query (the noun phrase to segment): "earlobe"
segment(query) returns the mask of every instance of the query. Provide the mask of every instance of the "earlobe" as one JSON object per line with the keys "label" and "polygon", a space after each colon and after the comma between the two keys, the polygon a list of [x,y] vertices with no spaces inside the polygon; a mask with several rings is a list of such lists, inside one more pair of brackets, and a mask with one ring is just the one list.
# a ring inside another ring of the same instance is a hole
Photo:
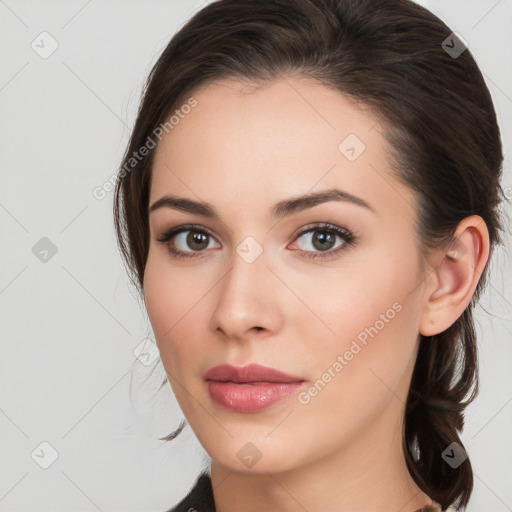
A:
{"label": "earlobe", "polygon": [[449,328],[462,314],[470,302],[489,257],[490,245],[489,236],[486,224],[481,217],[475,215],[466,218],[460,223],[448,248],[443,251],[438,252],[438,262],[433,269],[430,281],[434,283],[434,291],[429,291],[420,322],[420,333],[425,336],[431,336],[439,333]]}

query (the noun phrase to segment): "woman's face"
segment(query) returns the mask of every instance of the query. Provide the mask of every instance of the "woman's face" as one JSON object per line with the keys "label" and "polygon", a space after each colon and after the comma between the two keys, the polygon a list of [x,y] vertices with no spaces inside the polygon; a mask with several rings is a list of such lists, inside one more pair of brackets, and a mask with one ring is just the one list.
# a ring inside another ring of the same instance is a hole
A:
{"label": "woman's face", "polygon": [[[161,357],[180,407],[201,444],[215,462],[235,471],[284,471],[337,454],[364,460],[366,450],[394,450],[399,446],[403,411],[416,355],[420,317],[424,300],[423,272],[414,227],[417,200],[412,191],[392,177],[389,157],[377,119],[363,112],[341,94],[309,79],[287,78],[253,91],[232,79],[209,85],[195,94],[196,106],[182,110],[179,123],[163,137],[156,151],[150,195],[150,206],[167,195],[208,204],[215,216],[164,205],[150,211],[150,246],[144,281],[145,299]],[[271,378],[254,379],[267,384],[207,383],[204,375],[213,367],[226,364],[238,367],[256,363],[296,377],[299,384],[269,384]],[[335,190],[341,191],[324,198],[297,201],[276,209],[276,204]],[[164,242],[158,242],[169,229],[189,224],[195,225]],[[168,249],[180,251],[191,257],[178,258]],[[270,400],[281,390],[281,400]]]}

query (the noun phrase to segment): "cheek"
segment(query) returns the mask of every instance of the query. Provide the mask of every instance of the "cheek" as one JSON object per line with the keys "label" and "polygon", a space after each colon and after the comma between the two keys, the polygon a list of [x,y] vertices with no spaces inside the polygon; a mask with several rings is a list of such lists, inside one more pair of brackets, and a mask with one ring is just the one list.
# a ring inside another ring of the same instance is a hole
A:
{"label": "cheek", "polygon": [[170,266],[163,256],[150,250],[144,274],[144,291],[146,307],[164,367],[170,371],[181,367],[179,363],[181,355],[180,351],[185,347],[191,347],[193,338],[189,332],[187,338],[187,343],[180,342],[180,334],[184,332],[190,317],[189,311],[200,299],[200,291],[197,287],[186,285],[186,273],[177,271]]}
{"label": "cheek", "polygon": [[[309,361],[309,371],[310,387],[299,397],[300,405],[296,421],[306,440],[310,431],[315,431],[318,439],[324,439],[317,448],[329,452],[334,444],[349,442],[356,437],[363,428],[376,422],[388,407],[399,408],[406,399],[408,378],[416,353],[416,305],[411,300],[403,301],[406,292],[390,287],[375,291],[375,298],[370,301],[364,294],[338,294],[341,303],[325,321],[337,332],[329,338],[317,336],[318,350],[307,349],[301,356],[301,361]],[[320,420],[328,416],[329,422]],[[313,337],[314,333],[311,328],[309,332]]]}
{"label": "cheek", "polygon": [[[395,308],[383,309],[385,320],[369,314],[358,326],[355,320],[346,329],[349,334],[340,336],[335,344],[330,344],[328,351],[316,363],[316,370],[313,383],[318,390],[317,397],[311,399],[312,407],[319,411],[318,418],[322,415],[321,411],[328,413],[332,420],[332,426],[321,427],[329,430],[336,429],[343,425],[349,437],[357,432],[362,426],[372,424],[388,406],[400,407],[406,400],[410,372],[414,364],[417,347],[414,322],[414,311],[410,304],[395,304]],[[340,325],[340,331],[346,327]]]}
{"label": "cheek", "polygon": [[[288,278],[294,283],[294,292],[303,301],[293,301],[296,306],[294,314],[302,327],[309,330],[316,329],[323,344],[334,344],[340,347],[358,337],[363,343],[369,335],[368,330],[375,333],[375,327],[379,332],[392,330],[399,324],[398,317],[411,316],[402,314],[407,302],[411,310],[411,291],[417,286],[419,279],[417,266],[409,260],[401,264],[392,256],[387,258],[374,255],[366,258],[354,255],[337,268],[316,270],[316,273],[295,273]],[[310,310],[305,315],[305,307]]]}
{"label": "cheek", "polygon": [[144,275],[144,292],[146,307],[157,342],[160,342],[163,336],[172,326],[173,307],[172,298],[176,294],[172,292],[172,285],[169,281],[169,277],[165,271],[165,268],[159,263],[158,258],[154,257],[150,251],[146,265]]}
{"label": "cheek", "polygon": [[374,390],[374,386],[384,387],[378,380],[377,374],[393,388],[408,368],[416,348],[420,307],[418,300],[419,295],[413,291],[421,280],[419,267],[411,247],[410,255],[402,257],[388,252],[354,256],[347,264],[347,271],[333,269],[332,273],[317,276],[313,287],[309,276],[301,276],[297,290],[301,297],[305,297],[308,307],[315,313],[319,320],[310,315],[297,315],[297,335],[309,344],[301,357],[312,362],[312,377],[316,379],[329,380],[329,373],[345,377],[333,379],[340,383],[345,379],[353,385],[366,389],[366,394]]}
{"label": "cheek", "polygon": [[194,384],[196,377],[200,377],[207,347],[204,341],[210,339],[206,331],[208,324],[208,307],[211,307],[209,293],[212,293],[212,286],[218,277],[212,280],[211,270],[199,266],[181,267],[170,264],[166,252],[151,248],[149,253],[144,276],[144,291],[146,307],[164,368],[171,379],[171,384],[178,398],[181,393],[181,387],[172,382],[172,376],[188,388]]}

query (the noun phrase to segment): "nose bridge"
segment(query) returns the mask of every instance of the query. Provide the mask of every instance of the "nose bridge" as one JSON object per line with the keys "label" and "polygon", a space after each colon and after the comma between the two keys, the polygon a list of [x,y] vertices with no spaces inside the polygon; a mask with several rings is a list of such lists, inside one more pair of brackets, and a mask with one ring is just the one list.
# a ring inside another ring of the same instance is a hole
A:
{"label": "nose bridge", "polygon": [[267,266],[267,260],[262,246],[252,237],[246,237],[234,250],[230,260],[230,268],[222,280],[219,289],[218,301],[212,315],[213,330],[220,329],[230,338],[242,339],[252,328],[274,329],[276,327],[277,311],[270,295],[271,291],[269,281],[273,276]]}

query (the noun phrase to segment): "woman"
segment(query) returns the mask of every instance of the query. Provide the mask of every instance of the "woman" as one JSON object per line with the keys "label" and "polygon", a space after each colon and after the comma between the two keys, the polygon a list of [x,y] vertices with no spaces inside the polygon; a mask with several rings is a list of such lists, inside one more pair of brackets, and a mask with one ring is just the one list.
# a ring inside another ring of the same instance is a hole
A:
{"label": "woman", "polygon": [[[485,281],[490,254],[500,239],[500,179],[503,156],[494,107],[481,73],[463,41],[429,11],[407,0],[219,0],[198,11],[173,37],[151,72],[117,181],[114,210],[119,245],[129,270],[144,299],[167,376],[186,419],[212,460],[191,491],[173,510],[252,510],[435,511],[467,505],[474,485],[470,461],[460,439],[464,409],[478,393],[476,340],[472,312]],[[174,439],[185,423],[164,439]]]}

